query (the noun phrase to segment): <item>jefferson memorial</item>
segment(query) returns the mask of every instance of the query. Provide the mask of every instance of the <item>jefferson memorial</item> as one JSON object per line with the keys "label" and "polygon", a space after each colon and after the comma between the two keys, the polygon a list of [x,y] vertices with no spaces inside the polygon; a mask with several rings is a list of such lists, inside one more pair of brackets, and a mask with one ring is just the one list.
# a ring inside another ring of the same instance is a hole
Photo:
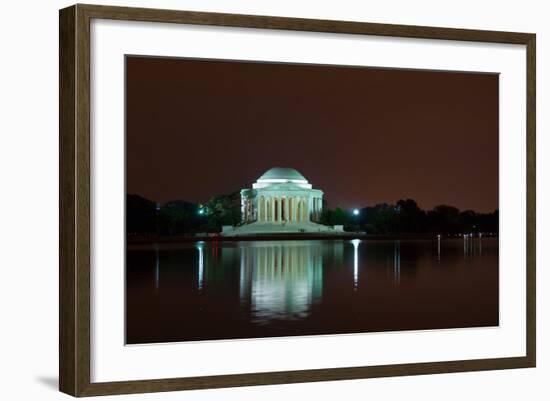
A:
{"label": "jefferson memorial", "polygon": [[252,188],[241,189],[241,212],[242,220],[241,225],[234,228],[225,226],[222,234],[232,236],[254,234],[289,233],[336,232],[334,228],[319,224],[323,207],[323,192],[318,189],[314,189],[304,176],[292,168],[274,167],[267,171],[252,184]]}

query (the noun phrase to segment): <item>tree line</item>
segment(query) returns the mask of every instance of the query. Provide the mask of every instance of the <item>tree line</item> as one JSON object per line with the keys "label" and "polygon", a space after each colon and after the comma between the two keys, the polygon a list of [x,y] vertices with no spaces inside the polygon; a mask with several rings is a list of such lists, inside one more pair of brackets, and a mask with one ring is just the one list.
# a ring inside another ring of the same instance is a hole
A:
{"label": "tree line", "polygon": [[480,213],[470,210],[460,210],[455,207],[447,205],[439,205],[430,210],[422,210],[413,199],[404,199],[393,204],[383,203],[370,207],[359,209],[357,214],[338,208],[334,209],[324,208],[320,223],[327,225],[343,225],[346,231],[364,231],[371,234],[422,234],[427,233],[444,234],[476,233],[480,232],[489,233],[498,233],[498,223],[499,219],[498,210],[490,213]]}
{"label": "tree line", "polygon": [[138,195],[128,194],[126,200],[126,229],[129,234],[182,235],[203,232],[220,232],[223,225],[237,225],[240,221],[240,195],[238,192],[228,195],[219,195],[212,198],[205,204],[198,204],[181,200],[174,200],[161,205]]}
{"label": "tree line", "polygon": [[[447,205],[439,205],[430,210],[422,210],[413,199],[402,199],[393,204],[383,203],[359,209],[357,214],[339,207],[331,209],[325,205],[319,223],[331,226],[343,224],[345,231],[363,231],[369,234],[393,235],[406,234],[453,234],[482,232],[487,233],[498,233],[498,209],[490,213],[480,213],[470,210],[463,210]],[[241,220],[239,191],[228,195],[216,195],[203,205],[180,200],[171,201],[161,205],[138,195],[127,195],[126,206],[126,225],[128,234],[163,235],[182,235],[203,232],[220,232],[223,225],[239,225]]]}

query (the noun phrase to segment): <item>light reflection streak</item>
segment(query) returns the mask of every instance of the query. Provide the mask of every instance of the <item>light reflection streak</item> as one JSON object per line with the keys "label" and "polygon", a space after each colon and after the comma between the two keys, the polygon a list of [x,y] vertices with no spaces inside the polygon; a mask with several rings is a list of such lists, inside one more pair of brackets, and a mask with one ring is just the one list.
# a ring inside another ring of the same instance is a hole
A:
{"label": "light reflection streak", "polygon": [[394,242],[394,280],[397,285],[401,284],[400,283],[400,242],[399,240]]}
{"label": "light reflection streak", "polygon": [[160,273],[160,255],[158,246],[155,246],[155,289],[158,289],[159,287]]}
{"label": "light reflection streak", "polygon": [[354,247],[354,290],[357,290],[358,286],[359,265],[358,251],[359,243],[362,241],[358,239],[355,239],[351,241]]}
{"label": "light reflection streak", "polygon": [[202,290],[203,286],[204,266],[204,241],[201,241],[196,244],[199,253],[198,266],[198,287],[199,291]]}

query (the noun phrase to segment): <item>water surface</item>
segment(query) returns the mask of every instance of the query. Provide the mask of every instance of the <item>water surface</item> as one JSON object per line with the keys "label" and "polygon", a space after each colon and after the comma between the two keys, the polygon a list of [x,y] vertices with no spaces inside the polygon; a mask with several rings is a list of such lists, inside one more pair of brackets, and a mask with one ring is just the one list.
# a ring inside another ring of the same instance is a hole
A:
{"label": "water surface", "polygon": [[498,238],[473,238],[466,240],[461,239],[435,240],[380,241],[358,240],[221,241],[174,244],[129,245],[127,252],[126,285],[126,331],[128,344],[283,336],[493,326],[498,325]]}

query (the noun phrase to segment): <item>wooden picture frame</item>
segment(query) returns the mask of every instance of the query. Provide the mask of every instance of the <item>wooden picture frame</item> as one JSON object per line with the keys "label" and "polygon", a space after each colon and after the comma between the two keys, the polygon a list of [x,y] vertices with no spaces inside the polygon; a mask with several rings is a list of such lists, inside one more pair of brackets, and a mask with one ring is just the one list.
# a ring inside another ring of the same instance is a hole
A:
{"label": "wooden picture frame", "polygon": [[[351,379],[534,367],[536,359],[535,274],[535,50],[536,34],[352,22],[148,9],[87,5],[80,4],[60,10],[59,23],[60,33],[60,219],[59,368],[59,391],[75,396],[87,396],[256,385]],[[514,357],[359,367],[336,368],[211,376],[92,383],[90,379],[91,345],[90,322],[90,53],[90,21],[95,18],[102,19],[286,30],[449,40],[518,44],[526,46],[527,96],[527,117],[526,121],[527,143],[527,192],[526,327],[526,356]]]}

